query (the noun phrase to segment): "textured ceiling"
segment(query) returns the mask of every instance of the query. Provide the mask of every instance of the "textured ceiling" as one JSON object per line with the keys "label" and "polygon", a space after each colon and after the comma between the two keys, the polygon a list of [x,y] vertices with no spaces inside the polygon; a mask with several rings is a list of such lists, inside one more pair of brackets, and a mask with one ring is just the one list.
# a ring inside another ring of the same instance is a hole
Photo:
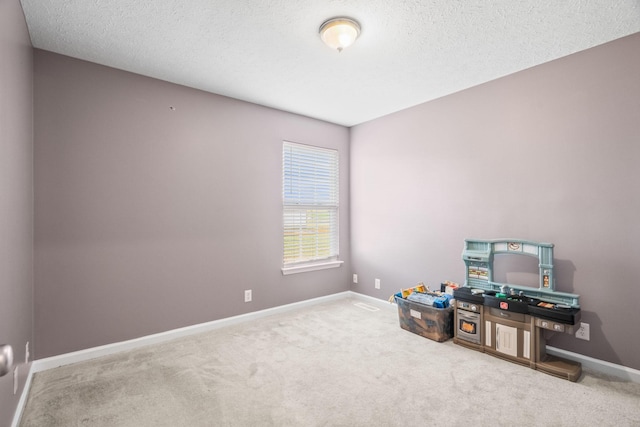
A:
{"label": "textured ceiling", "polygon": [[[261,0],[21,0],[34,47],[215,93],[348,126],[354,125],[640,31],[640,0]],[[340,53],[322,45],[317,30],[326,19],[341,15],[352,17],[361,23],[363,33],[354,45]]]}

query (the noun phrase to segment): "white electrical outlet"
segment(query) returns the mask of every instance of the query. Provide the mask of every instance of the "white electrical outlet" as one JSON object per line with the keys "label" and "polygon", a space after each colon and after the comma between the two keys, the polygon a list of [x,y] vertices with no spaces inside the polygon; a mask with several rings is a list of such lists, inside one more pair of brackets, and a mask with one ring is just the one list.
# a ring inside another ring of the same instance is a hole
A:
{"label": "white electrical outlet", "polygon": [[244,293],[244,301],[247,302],[251,302],[252,300],[252,290],[245,290]]}
{"label": "white electrical outlet", "polygon": [[380,279],[376,278],[374,284],[375,282],[375,289],[380,289]]}
{"label": "white electrical outlet", "polygon": [[579,327],[575,334],[576,338],[585,340],[589,341],[590,339],[590,327],[588,323],[581,322]]}
{"label": "white electrical outlet", "polygon": [[358,275],[354,273],[353,276],[353,283],[356,284],[358,283]]}
{"label": "white electrical outlet", "polygon": [[30,353],[29,350],[29,343],[27,340],[25,347],[25,364],[28,364],[29,362]]}

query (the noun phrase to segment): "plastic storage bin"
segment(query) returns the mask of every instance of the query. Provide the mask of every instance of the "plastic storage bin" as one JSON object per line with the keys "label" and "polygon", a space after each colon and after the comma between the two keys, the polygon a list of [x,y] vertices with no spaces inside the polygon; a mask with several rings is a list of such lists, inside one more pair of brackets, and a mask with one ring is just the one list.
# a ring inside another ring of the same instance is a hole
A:
{"label": "plastic storage bin", "polygon": [[429,339],[439,342],[445,341],[453,337],[453,305],[446,308],[438,308],[403,299],[400,293],[395,295],[395,299],[398,309],[400,327],[406,330]]}

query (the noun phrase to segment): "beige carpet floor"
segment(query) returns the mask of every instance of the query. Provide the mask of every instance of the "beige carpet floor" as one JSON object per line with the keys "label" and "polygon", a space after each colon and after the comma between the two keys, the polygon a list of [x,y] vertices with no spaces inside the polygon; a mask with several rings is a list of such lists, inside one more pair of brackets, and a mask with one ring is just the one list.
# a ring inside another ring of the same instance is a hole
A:
{"label": "beige carpet floor", "polygon": [[348,298],[241,324],[35,374],[21,423],[22,427],[94,426],[526,426],[640,426],[640,384],[622,381],[587,372],[575,383],[455,345],[451,340],[438,343],[400,329],[395,305],[376,309],[370,304]]}

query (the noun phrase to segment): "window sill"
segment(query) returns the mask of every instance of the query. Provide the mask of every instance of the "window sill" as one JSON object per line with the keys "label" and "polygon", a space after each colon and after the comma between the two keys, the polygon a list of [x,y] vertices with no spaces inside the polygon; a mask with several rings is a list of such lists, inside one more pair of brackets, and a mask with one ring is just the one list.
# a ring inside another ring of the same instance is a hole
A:
{"label": "window sill", "polygon": [[281,269],[283,275],[287,275],[300,273],[321,270],[340,267],[345,261],[329,261],[331,262],[326,262],[314,264],[300,265],[301,266],[284,267]]}

